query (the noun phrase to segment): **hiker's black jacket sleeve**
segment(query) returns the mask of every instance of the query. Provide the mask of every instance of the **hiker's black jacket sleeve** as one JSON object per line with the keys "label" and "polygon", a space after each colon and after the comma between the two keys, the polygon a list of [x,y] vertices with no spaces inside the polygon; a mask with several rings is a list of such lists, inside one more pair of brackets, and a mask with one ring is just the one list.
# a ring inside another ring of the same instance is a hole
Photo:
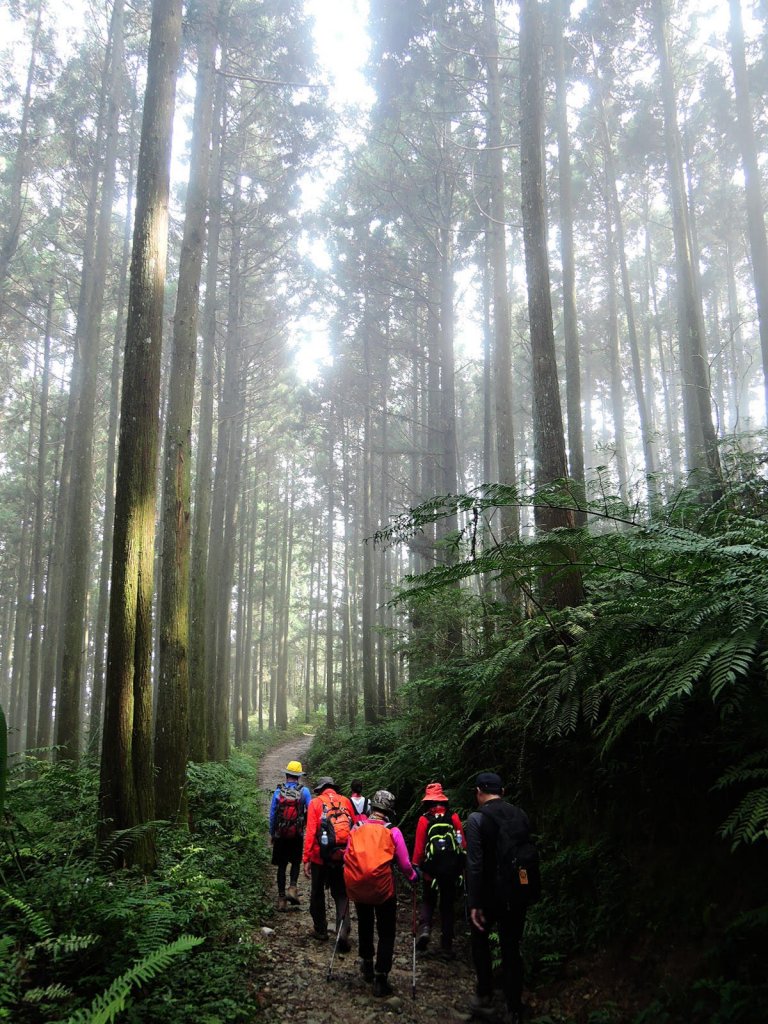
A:
{"label": "hiker's black jacket sleeve", "polygon": [[487,831],[489,823],[484,815],[478,812],[474,812],[469,815],[465,828],[465,833],[467,844],[467,866],[466,870],[468,901],[470,909],[481,908],[486,905],[487,885],[483,883],[487,875],[488,839]]}

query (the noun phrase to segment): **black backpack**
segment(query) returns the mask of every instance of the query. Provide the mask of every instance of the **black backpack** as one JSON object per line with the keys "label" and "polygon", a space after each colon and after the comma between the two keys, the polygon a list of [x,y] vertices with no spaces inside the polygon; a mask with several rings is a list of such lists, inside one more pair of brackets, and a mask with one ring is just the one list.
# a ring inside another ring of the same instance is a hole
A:
{"label": "black backpack", "polygon": [[464,867],[464,853],[450,814],[446,812],[444,815],[426,814],[427,828],[425,843],[424,858],[422,866],[425,873],[440,882],[454,880],[460,876]]}
{"label": "black backpack", "polygon": [[507,803],[501,805],[513,809],[514,814],[494,812],[490,807],[498,801],[494,801],[481,807],[480,812],[492,821],[496,831],[496,869],[495,892],[498,899],[510,906],[532,906],[541,898],[541,884],[539,854],[536,846],[531,839],[526,817],[519,808]]}

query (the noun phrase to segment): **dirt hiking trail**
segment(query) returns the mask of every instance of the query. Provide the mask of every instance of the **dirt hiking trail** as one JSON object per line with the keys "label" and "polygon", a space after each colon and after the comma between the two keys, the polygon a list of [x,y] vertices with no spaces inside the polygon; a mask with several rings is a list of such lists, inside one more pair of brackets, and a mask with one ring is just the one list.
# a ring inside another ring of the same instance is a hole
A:
{"label": "dirt hiking trail", "polygon": [[[410,1024],[441,1020],[449,1022],[471,1020],[465,1006],[474,989],[474,972],[471,965],[468,932],[463,913],[457,912],[455,959],[446,963],[432,950],[417,954],[415,1000],[412,996],[413,976],[412,893],[410,885],[397,874],[399,908],[393,969],[389,977],[396,994],[387,999],[374,998],[369,984],[364,983],[357,954],[356,914],[352,905],[352,952],[335,956],[331,980],[326,979],[334,945],[332,938],[324,945],[310,938],[312,922],[309,912],[309,881],[301,873],[298,885],[301,904],[283,913],[274,912],[267,924],[272,931],[265,936],[266,964],[254,997],[261,1008],[258,1020],[296,1024],[330,1024],[337,1021],[347,1024],[380,1021],[388,1017]],[[266,815],[274,788],[284,778],[285,766],[292,758],[304,762],[313,738],[309,735],[273,749],[264,756],[259,773]],[[274,867],[270,867],[269,879],[276,906],[277,893]],[[331,927],[334,920],[333,903],[327,894],[328,918]],[[311,791],[314,777],[309,775],[307,782]]]}

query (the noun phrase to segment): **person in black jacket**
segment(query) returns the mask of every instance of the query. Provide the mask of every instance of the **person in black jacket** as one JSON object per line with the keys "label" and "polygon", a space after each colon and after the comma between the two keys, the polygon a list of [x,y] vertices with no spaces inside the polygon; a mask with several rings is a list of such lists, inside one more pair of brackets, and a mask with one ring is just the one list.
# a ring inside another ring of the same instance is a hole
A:
{"label": "person in black jacket", "polygon": [[529,820],[522,810],[502,799],[503,790],[501,777],[491,772],[481,772],[476,779],[476,798],[479,809],[471,814],[466,822],[468,902],[471,922],[471,947],[476,976],[476,994],[470,1001],[470,1010],[474,1016],[487,1019],[495,1018],[493,1006],[493,970],[489,934],[494,924],[498,932],[502,965],[502,983],[506,1004],[505,1024],[519,1024],[522,1005],[523,965],[519,947],[527,910],[525,904],[506,896],[502,882],[504,865],[497,864],[497,845],[501,828],[512,829],[524,841],[530,838]]}

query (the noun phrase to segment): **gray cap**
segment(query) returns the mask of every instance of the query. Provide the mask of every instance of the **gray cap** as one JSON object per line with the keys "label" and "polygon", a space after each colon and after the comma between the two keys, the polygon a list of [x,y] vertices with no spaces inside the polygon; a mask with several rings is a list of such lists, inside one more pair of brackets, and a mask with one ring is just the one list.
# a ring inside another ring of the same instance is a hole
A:
{"label": "gray cap", "polygon": [[326,788],[336,786],[333,777],[319,777],[315,785],[313,791],[316,795],[320,793]]}
{"label": "gray cap", "polygon": [[389,791],[381,789],[375,792],[371,800],[371,805],[373,809],[389,814],[394,811],[395,803],[395,796]]}

